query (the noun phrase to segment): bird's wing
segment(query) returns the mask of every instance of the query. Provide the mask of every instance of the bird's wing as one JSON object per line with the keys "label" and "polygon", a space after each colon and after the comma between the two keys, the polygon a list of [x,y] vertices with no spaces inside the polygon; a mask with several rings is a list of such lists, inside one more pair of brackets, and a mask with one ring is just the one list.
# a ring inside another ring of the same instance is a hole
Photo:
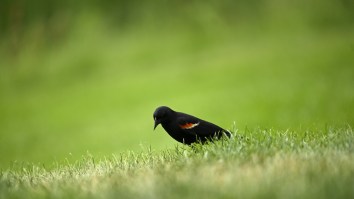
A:
{"label": "bird's wing", "polygon": [[208,136],[216,132],[210,127],[211,127],[208,122],[202,120],[193,116],[185,114],[184,113],[181,117],[177,118],[178,125],[180,129],[192,135],[197,136],[195,135],[202,136]]}
{"label": "bird's wing", "polygon": [[200,122],[200,120],[194,117],[190,116],[183,116],[178,118],[177,117],[177,122],[180,128],[184,130],[189,130],[194,128],[198,126],[199,126]]}
{"label": "bird's wing", "polygon": [[206,136],[211,136],[218,132],[226,132],[225,130],[218,126],[209,122],[205,121],[190,115],[185,114],[182,116],[177,118],[177,122],[179,126],[180,129],[193,135]]}

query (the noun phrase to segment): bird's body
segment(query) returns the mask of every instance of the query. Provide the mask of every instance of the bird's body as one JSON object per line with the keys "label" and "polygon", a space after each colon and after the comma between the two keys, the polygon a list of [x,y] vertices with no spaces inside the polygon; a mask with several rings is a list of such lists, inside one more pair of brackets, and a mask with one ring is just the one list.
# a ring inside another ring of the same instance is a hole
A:
{"label": "bird's body", "polygon": [[179,142],[186,144],[191,144],[198,141],[202,142],[202,143],[213,138],[219,138],[224,135],[230,137],[230,133],[227,131],[216,125],[206,121],[193,116],[181,112],[177,112],[165,106],[161,106],[156,109],[153,115],[155,122],[155,127],[160,124],[170,136]]}

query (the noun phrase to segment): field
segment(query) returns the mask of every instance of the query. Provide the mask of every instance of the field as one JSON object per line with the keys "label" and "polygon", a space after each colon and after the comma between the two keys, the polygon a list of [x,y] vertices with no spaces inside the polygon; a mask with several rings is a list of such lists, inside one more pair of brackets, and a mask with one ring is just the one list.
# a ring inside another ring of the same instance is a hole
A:
{"label": "field", "polygon": [[[5,12],[0,11],[0,54],[0,198],[117,198],[193,198],[198,197],[217,198],[351,198],[354,194],[353,136],[354,114],[354,5],[325,0],[320,6],[316,3],[301,4],[272,0],[259,6],[241,1],[225,1],[225,5],[214,1],[174,4],[170,5],[168,14],[159,3],[154,6],[147,1],[140,4],[125,5],[131,9],[118,23],[112,10],[105,13],[89,6],[74,12],[57,10],[55,15],[42,21],[35,17],[25,26],[9,26],[7,33],[3,21]],[[176,110],[192,114],[231,130],[235,134],[232,139],[204,145],[184,146],[175,142],[159,126],[154,132],[152,113],[159,105],[167,105]]]}
{"label": "field", "polygon": [[0,174],[0,198],[150,198],[272,198],[352,198],[354,194],[354,131],[349,128],[329,128],[321,130],[317,129],[313,131],[280,131],[257,129],[235,132],[231,140],[223,140],[205,145],[196,144],[191,147],[178,147],[158,152],[150,148],[138,153],[128,152],[110,156],[99,160],[88,154],[73,164],[65,165],[57,165],[54,170],[49,170],[41,165],[18,165],[10,170]]}

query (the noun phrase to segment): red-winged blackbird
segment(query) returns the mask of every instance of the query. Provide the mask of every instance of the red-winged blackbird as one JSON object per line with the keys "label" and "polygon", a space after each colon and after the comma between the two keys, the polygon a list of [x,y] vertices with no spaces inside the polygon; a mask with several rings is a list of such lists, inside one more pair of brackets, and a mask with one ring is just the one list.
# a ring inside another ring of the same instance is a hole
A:
{"label": "red-winged blackbird", "polygon": [[213,138],[219,138],[224,135],[230,137],[230,133],[227,131],[216,125],[193,116],[183,113],[174,111],[168,107],[162,106],[156,109],[153,116],[155,122],[154,129],[160,124],[170,136],[179,142],[186,144],[190,144],[199,141],[202,143]]}

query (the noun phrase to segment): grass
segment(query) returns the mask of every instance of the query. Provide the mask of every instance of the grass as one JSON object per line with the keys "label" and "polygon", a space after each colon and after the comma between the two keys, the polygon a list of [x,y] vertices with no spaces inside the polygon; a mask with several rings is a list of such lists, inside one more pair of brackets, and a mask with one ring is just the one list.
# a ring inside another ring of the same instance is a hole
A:
{"label": "grass", "polygon": [[66,165],[58,164],[49,169],[41,165],[14,165],[11,169],[1,171],[0,182],[0,198],[138,198],[193,198],[197,197],[210,198],[352,198],[354,194],[354,131],[349,127],[328,127],[324,129],[282,130],[268,129],[234,130],[234,137],[229,140],[222,140],[204,145],[196,144],[191,147],[178,145],[173,149],[159,151],[150,147],[140,152],[125,152],[100,159],[88,154],[75,163]]}
{"label": "grass", "polygon": [[154,134],[152,130],[152,113],[157,106],[167,105],[177,110],[195,115],[229,129],[234,120],[238,128],[261,126],[269,128],[296,128],[314,125],[318,126],[344,124],[354,125],[353,88],[354,82],[352,68],[354,61],[350,47],[354,42],[351,29],[339,30],[325,30],[320,33],[306,29],[280,32],[270,31],[259,33],[246,28],[221,30],[200,37],[201,32],[183,28],[155,30],[148,30],[143,33],[136,31],[112,33],[101,32],[96,23],[78,25],[78,29],[87,34],[74,35],[56,48],[42,49],[29,41],[15,58],[1,54],[0,143],[0,168],[6,168],[14,161],[43,162],[47,164],[70,157],[70,161],[79,158],[88,151],[98,157],[127,150],[139,150],[141,145],[151,145],[158,149],[172,148],[175,144],[159,127]]}
{"label": "grass", "polygon": [[[275,0],[258,4],[235,1],[217,3],[217,1],[169,4],[177,10],[148,2],[119,8],[127,12],[126,25],[114,24],[115,16],[85,4],[81,11],[72,12],[59,9],[55,18],[45,18],[32,21],[21,10],[21,3],[14,7],[18,14],[11,15],[14,23],[0,41],[0,198],[232,198],[353,198],[353,164],[354,89],[354,33],[352,5],[345,2],[331,0],[313,3],[294,3]],[[204,145],[184,146],[175,142],[160,127],[153,132],[152,112],[160,105],[167,105],[178,111],[186,112],[217,124],[226,129],[234,128],[234,138]],[[21,26],[21,17],[29,21]],[[111,12],[117,13],[113,5]]]}

